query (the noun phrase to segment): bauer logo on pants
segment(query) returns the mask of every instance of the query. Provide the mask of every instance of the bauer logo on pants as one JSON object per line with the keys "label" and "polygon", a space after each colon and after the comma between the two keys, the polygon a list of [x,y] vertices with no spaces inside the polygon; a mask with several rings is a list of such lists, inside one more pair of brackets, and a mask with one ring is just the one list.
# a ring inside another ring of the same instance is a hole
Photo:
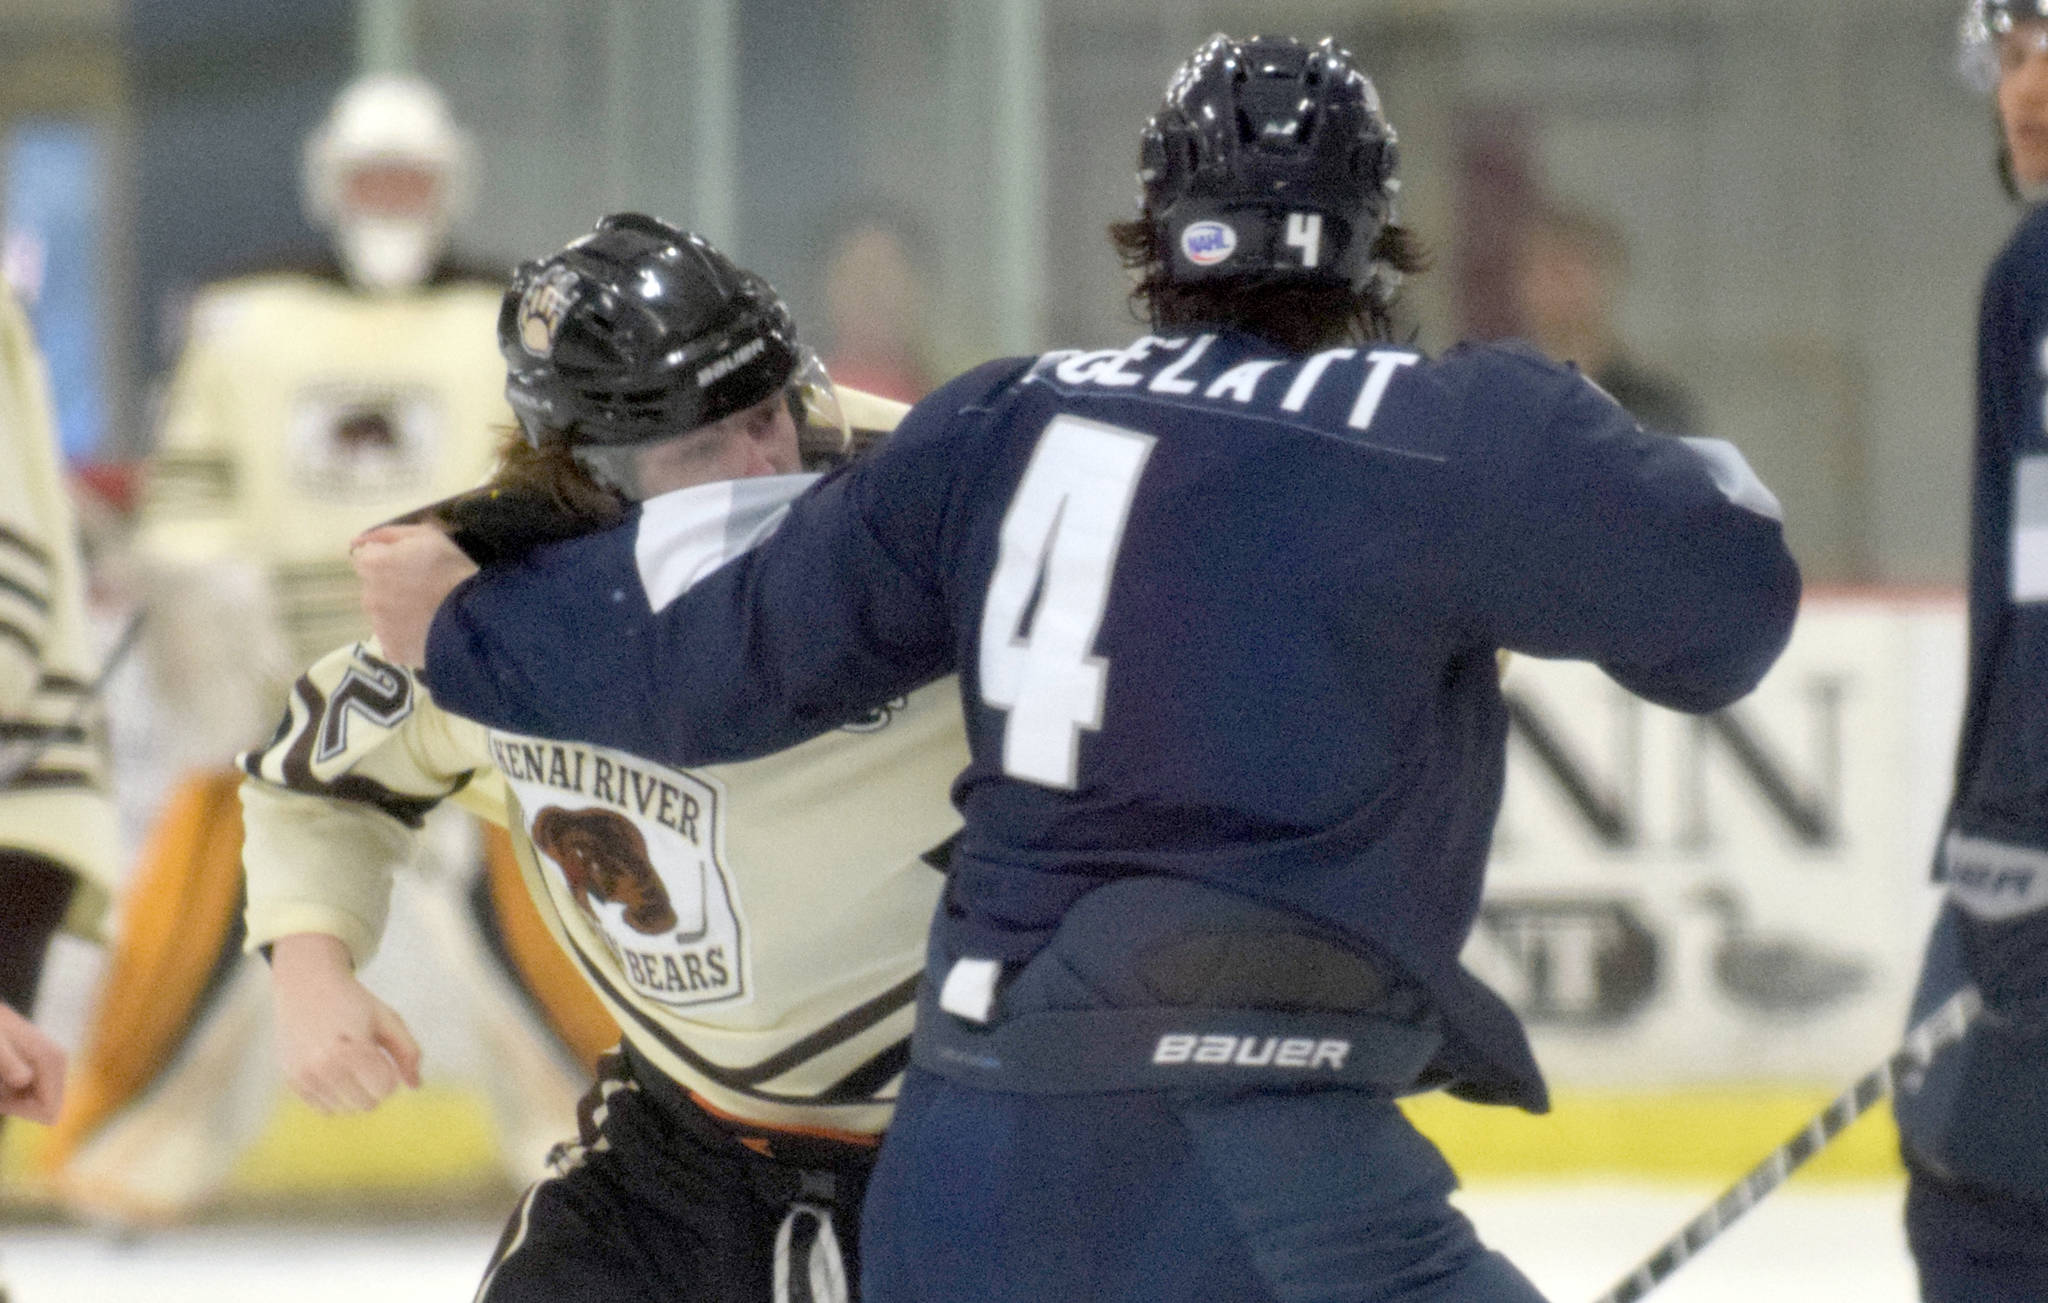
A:
{"label": "bauer logo on pants", "polygon": [[1351,1047],[1350,1040],[1330,1038],[1240,1036],[1225,1034],[1168,1033],[1160,1037],[1151,1060],[1156,1065],[1189,1064],[1254,1068],[1323,1069],[1341,1072]]}

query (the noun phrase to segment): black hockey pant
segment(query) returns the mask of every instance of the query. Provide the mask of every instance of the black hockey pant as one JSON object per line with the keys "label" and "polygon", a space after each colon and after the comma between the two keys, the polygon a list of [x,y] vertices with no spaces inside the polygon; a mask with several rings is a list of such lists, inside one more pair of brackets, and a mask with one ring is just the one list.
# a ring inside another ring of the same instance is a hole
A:
{"label": "black hockey pant", "polygon": [[0,928],[0,998],[26,1018],[32,1016],[48,945],[65,918],[77,881],[70,870],[30,852],[0,849]]}
{"label": "black hockey pant", "polygon": [[858,1260],[855,1236],[875,1148],[723,1122],[701,1109],[675,1082],[628,1048],[602,1057],[595,1086],[579,1105],[579,1141],[556,1147],[548,1175],[529,1189],[506,1225],[475,1303],[553,1303],[585,1299],[624,1303],[847,1303],[857,1298]]}

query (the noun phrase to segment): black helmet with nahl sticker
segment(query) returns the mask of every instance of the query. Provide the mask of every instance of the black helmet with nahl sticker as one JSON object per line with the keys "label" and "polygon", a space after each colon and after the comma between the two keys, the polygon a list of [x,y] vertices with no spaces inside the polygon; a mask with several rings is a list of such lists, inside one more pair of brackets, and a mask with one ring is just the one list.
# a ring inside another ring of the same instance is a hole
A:
{"label": "black helmet with nahl sticker", "polygon": [[625,213],[604,217],[593,231],[549,257],[523,264],[515,271],[497,322],[499,346],[508,368],[506,395],[529,441],[537,446],[550,435],[577,445],[625,446],[674,437],[744,410],[796,385],[812,361],[799,344],[789,311],[766,281],[736,266],[705,239],[643,214]]}
{"label": "black helmet with nahl sticker", "polygon": [[1210,38],[1173,74],[1163,105],[1141,134],[1139,179],[1142,216],[1155,224],[1170,255],[1167,280],[1191,284],[1242,278],[1302,284],[1327,283],[1363,289],[1373,277],[1373,249],[1380,232],[1393,218],[1397,160],[1396,135],[1383,116],[1377,91],[1346,50],[1327,38],[1311,46],[1291,38],[1237,40],[1220,34]]}

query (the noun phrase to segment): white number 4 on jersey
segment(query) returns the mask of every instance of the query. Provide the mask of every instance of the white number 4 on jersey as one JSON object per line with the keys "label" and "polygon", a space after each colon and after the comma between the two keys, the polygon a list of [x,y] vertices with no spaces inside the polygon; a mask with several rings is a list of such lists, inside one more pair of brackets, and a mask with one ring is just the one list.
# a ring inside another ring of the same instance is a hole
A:
{"label": "white number 4 on jersey", "polygon": [[989,582],[979,640],[980,693],[987,705],[1007,711],[1002,767],[1007,774],[1051,787],[1071,789],[1077,785],[1079,734],[1100,729],[1109,664],[1092,650],[1106,609],[1114,566],[1139,479],[1155,440],[1144,434],[1062,414],[1046,427],[1001,526],[999,557]]}

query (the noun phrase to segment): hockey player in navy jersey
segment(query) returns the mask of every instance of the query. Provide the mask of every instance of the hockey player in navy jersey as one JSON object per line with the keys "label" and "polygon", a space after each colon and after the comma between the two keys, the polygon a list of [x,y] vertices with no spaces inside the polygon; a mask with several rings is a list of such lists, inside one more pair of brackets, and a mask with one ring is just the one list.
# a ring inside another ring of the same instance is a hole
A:
{"label": "hockey player in navy jersey", "polygon": [[1729,445],[1649,436],[1578,373],[1511,348],[1468,348],[1436,361],[1386,340],[1387,307],[1409,244],[1393,220],[1396,145],[1370,82],[1334,44],[1216,38],[1179,70],[1141,140],[1141,211],[1116,239],[1136,270],[1154,330],[1123,348],[994,361],[922,401],[878,455],[798,499],[773,535],[720,569],[682,578],[640,565],[634,521],[470,581],[448,597],[431,548],[364,557],[373,619],[397,655],[420,657],[443,705],[501,728],[580,738],[688,763],[767,753],[957,670],[972,760],[953,785],[966,824],[934,922],[909,1076],[866,1206],[864,1279],[869,1301],[1535,1300],[1537,1291],[1447,1203],[1454,1176],[1393,1100],[1423,1088],[1541,1111],[1546,1090],[1514,1014],[1460,966],[1501,792],[1505,730],[1496,651],[1591,660],[1650,701],[1695,712],[1727,705],[1754,686],[1788,639],[1800,588],[1771,496]]}
{"label": "hockey player in navy jersey", "polygon": [[1974,0],[1965,11],[1965,66],[1994,97],[2002,177],[2026,213],[1985,279],[1979,316],[1974,500],[1969,598],[1969,675],[1951,806],[1935,863],[1948,895],[1930,942],[1913,1016],[1922,1017],[1967,982],[1977,985],[1987,1009],[1962,1042],[1944,1053],[1921,1081],[1905,1083],[1895,1103],[1909,1175],[1906,1222],[1924,1297],[1932,1303],[2011,1303],[2048,1298],[2048,748],[2048,723],[2040,704],[2048,683],[2048,424],[2044,424],[2044,360],[2048,354],[2048,80],[2048,5],[2040,0]]}

